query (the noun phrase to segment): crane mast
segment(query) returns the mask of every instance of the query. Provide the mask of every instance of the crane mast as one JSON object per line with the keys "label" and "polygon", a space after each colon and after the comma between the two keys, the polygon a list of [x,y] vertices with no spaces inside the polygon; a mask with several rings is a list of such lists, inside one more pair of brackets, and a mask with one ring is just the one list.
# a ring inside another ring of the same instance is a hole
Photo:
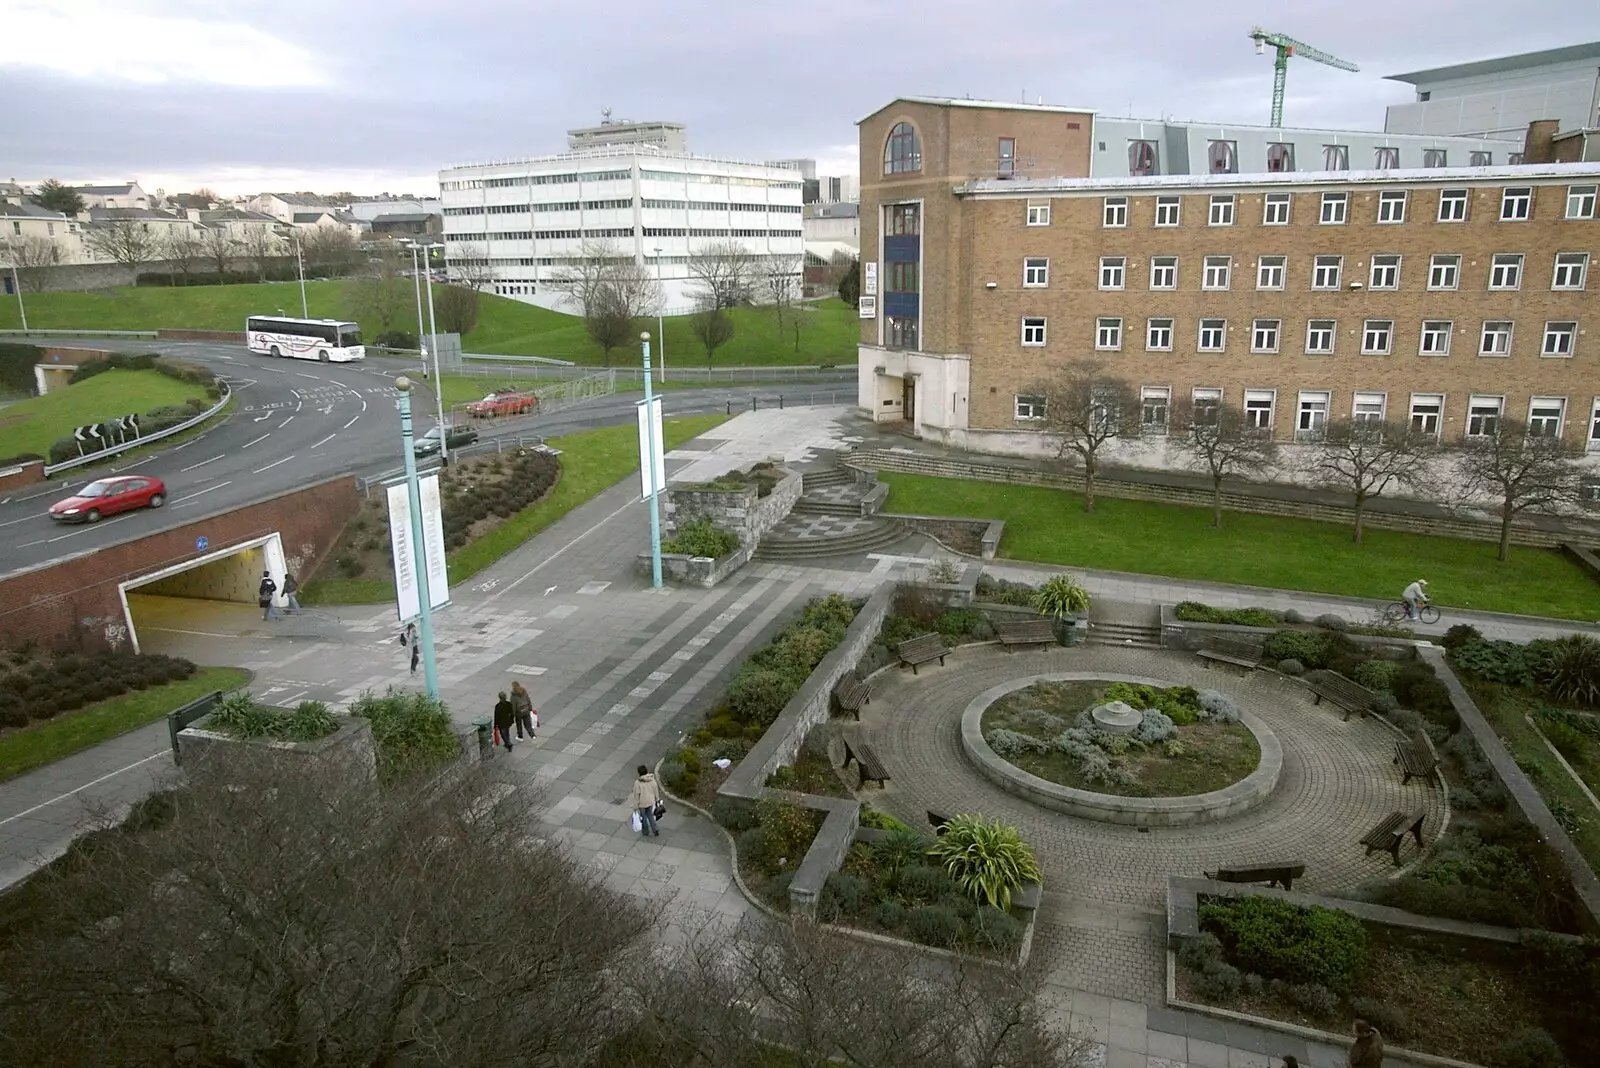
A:
{"label": "crane mast", "polygon": [[1324,52],[1288,36],[1267,31],[1258,26],[1252,29],[1248,36],[1255,42],[1257,54],[1262,54],[1268,45],[1275,48],[1274,81],[1271,111],[1271,126],[1281,128],[1288,60],[1292,56],[1309,59],[1337,69],[1353,72],[1360,71],[1357,65]]}

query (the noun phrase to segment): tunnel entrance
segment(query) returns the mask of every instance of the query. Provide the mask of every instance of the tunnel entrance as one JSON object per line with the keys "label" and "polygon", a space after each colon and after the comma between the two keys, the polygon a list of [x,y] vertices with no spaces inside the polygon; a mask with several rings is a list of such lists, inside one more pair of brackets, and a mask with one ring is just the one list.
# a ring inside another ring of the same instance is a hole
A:
{"label": "tunnel entrance", "polygon": [[141,631],[224,636],[238,635],[260,620],[257,593],[263,571],[270,571],[280,586],[287,566],[280,535],[276,532],[222,548],[191,560],[119,584],[119,592],[133,650],[141,651]]}

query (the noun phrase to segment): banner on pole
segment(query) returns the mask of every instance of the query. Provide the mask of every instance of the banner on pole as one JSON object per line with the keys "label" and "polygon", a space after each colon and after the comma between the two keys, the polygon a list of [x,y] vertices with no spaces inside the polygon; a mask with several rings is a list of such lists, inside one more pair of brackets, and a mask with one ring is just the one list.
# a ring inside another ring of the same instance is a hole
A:
{"label": "banner on pole", "polygon": [[420,597],[418,567],[426,562],[430,587],[430,606],[435,609],[442,607],[449,601],[439,489],[436,474],[419,480],[422,514],[423,546],[414,545],[408,487],[404,481],[386,488],[394,568],[398,620],[403,623],[420,616]]}
{"label": "banner on pole", "polygon": [[650,456],[650,436],[647,432],[645,401],[636,402],[641,478],[641,499],[649,499],[653,489],[660,493],[666,489],[662,416],[662,397],[656,396],[651,401],[650,426],[653,430],[654,455]]}

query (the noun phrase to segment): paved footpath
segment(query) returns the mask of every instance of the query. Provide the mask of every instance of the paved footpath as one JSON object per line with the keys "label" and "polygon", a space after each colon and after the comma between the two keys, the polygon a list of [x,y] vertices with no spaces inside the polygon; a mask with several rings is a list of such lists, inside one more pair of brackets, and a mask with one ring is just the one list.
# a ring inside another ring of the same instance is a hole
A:
{"label": "paved footpath", "polygon": [[[659,840],[643,841],[631,833],[625,801],[635,764],[655,762],[712,703],[742,659],[813,596],[829,592],[861,594],[929,552],[931,542],[903,557],[856,556],[814,567],[754,563],[717,590],[653,590],[632,571],[635,554],[648,545],[648,522],[631,480],[602,493],[460,588],[437,621],[441,692],[462,724],[487,715],[498,692],[520,677],[541,713],[539,738],[495,757],[503,770],[542,786],[549,833],[567,842],[621,890],[734,917],[750,911],[731,879],[727,838],[706,820],[679,808],[670,815]],[[1103,979],[1127,972],[1120,946],[1144,959],[1151,939],[1162,936],[1159,916],[1132,916],[1066,904],[1060,917],[1064,933],[1042,941],[1038,953],[1050,974],[1045,988],[1057,1011],[1100,1040],[1104,1068],[1277,1068],[1269,1054],[1293,1053],[1311,1068],[1343,1064],[1342,1051],[1164,1008],[1151,983],[1113,997]],[[250,608],[155,601],[142,606],[144,647],[212,664],[235,664],[255,671],[254,693],[275,704],[318,698],[340,706],[368,688],[421,686],[409,673],[391,608],[341,608],[265,624]],[[0,886],[7,885],[58,853],[94,819],[111,815],[173,773],[164,724],[155,724],[0,785]],[[703,479],[742,462],[781,455],[791,462],[815,461],[818,448],[848,448],[854,429],[843,408],[745,415],[672,454],[671,472]],[[1121,599],[1173,600],[1178,585],[1158,580],[1089,574],[1091,590],[1133,581]],[[1252,594],[1239,603],[1272,603]]]}

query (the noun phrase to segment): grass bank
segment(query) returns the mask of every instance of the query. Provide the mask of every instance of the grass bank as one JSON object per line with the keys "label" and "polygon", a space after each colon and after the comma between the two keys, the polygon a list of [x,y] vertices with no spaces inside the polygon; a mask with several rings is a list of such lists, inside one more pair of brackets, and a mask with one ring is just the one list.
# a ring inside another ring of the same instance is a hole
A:
{"label": "grass bank", "polygon": [[1007,524],[998,555],[1011,559],[1394,601],[1409,582],[1424,576],[1447,619],[1452,607],[1587,620],[1600,619],[1600,588],[1554,550],[1515,548],[1508,563],[1497,562],[1495,543],[1368,529],[1362,545],[1352,543],[1348,525],[1243,513],[1227,513],[1221,530],[1211,529],[1209,509],[1099,497],[1093,515],[1084,513],[1082,496],[1053,489],[886,473],[881,478],[892,487],[887,511],[1003,519]]}
{"label": "grass bank", "polygon": [[154,370],[112,370],[73,385],[15,403],[0,410],[0,457],[32,452],[46,457],[53,442],[70,435],[75,427],[130,414],[141,414],[167,405],[180,405],[191,398],[205,398],[204,387],[186,383]]}

